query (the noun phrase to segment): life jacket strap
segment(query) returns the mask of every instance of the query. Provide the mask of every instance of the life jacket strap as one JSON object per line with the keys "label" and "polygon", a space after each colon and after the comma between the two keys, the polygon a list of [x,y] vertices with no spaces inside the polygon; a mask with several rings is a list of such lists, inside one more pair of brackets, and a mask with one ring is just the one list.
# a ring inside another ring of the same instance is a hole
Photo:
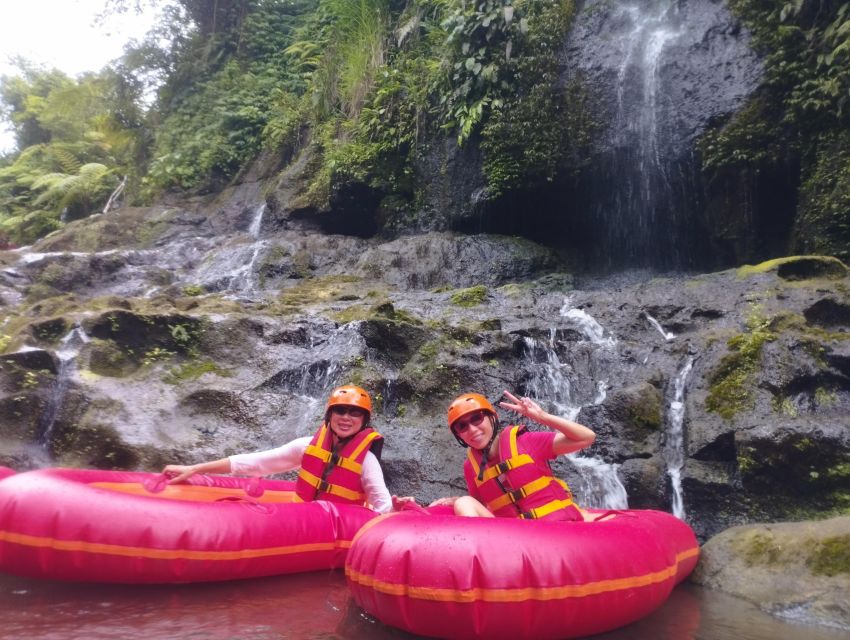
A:
{"label": "life jacket strap", "polygon": [[318,493],[327,493],[341,497],[353,502],[364,503],[366,498],[364,493],[348,489],[339,485],[335,485],[315,476],[302,468],[299,477],[315,488],[317,493],[315,499],[320,499]]}
{"label": "life jacket strap", "polygon": [[504,494],[486,504],[491,511],[496,511],[509,504],[516,503],[521,499],[525,498],[549,486],[553,478],[549,476],[543,476],[533,481],[526,484],[516,489],[508,491]]}
{"label": "life jacket strap", "polygon": [[542,518],[549,514],[569,507],[575,504],[571,498],[566,500],[554,500],[540,507],[525,511],[518,516],[523,519],[537,519]]}
{"label": "life jacket strap", "polygon": [[479,485],[511,470],[534,462],[530,455],[526,454],[521,454],[503,461],[495,465],[488,467],[483,474]]}
{"label": "life jacket strap", "polygon": [[326,464],[343,468],[359,475],[362,473],[362,465],[347,457],[340,456],[338,452],[331,452],[314,445],[308,445],[305,451],[305,455],[310,455],[319,458]]}
{"label": "life jacket strap", "polygon": [[366,436],[354,451],[350,454],[350,458],[355,459],[359,458],[362,452],[366,449],[371,446],[376,439],[381,438],[381,436],[378,432],[374,431]]}

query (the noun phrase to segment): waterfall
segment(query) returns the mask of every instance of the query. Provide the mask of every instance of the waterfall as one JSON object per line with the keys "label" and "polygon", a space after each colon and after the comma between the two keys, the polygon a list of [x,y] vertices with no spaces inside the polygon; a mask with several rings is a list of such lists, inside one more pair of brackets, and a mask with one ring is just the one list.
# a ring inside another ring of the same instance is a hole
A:
{"label": "waterfall", "polygon": [[544,399],[551,404],[555,413],[573,420],[577,417],[581,407],[574,404],[572,400],[572,389],[568,375],[571,371],[570,367],[561,362],[555,349],[555,330],[551,329],[549,343],[546,344],[529,337],[524,338],[524,346],[527,359],[533,363],[532,369],[533,373],[526,385],[526,391],[530,397]]}
{"label": "waterfall", "polygon": [[685,458],[683,428],[685,408],[684,401],[687,379],[694,362],[694,357],[689,356],[674,380],[673,396],[669,408],[663,455],[667,468],[667,473],[671,480],[672,498],[672,507],[674,515],[683,520],[685,515],[683,490],[681,484],[681,470],[684,465]]}
{"label": "waterfall", "polygon": [[706,188],[695,144],[712,122],[721,121],[742,107],[761,82],[762,64],[750,43],[750,35],[729,10],[728,3],[711,0],[586,0],[565,43],[565,80],[594,90],[589,107],[603,126],[595,133],[588,165],[565,195],[571,198],[567,210],[577,248],[587,252],[587,260],[601,268],[632,267],[678,269],[716,263],[717,255],[706,241]]}
{"label": "waterfall", "polygon": [[581,505],[593,508],[606,509],[628,509],[628,498],[626,490],[617,473],[618,464],[611,464],[603,462],[600,458],[580,455],[576,453],[566,456],[579,472],[579,480],[572,488]]}
{"label": "waterfall", "polygon": [[59,348],[56,352],[59,362],[55,381],[51,393],[44,411],[38,419],[38,442],[45,448],[49,445],[52,432],[67,391],[69,383],[74,371],[74,362],[82,346],[90,340],[81,327],[74,327],[62,340]]}
{"label": "waterfall", "polygon": [[[583,406],[601,404],[606,398],[607,380],[596,380],[592,387],[592,397],[586,397],[582,402],[570,381],[569,375],[574,373],[572,366],[562,360],[557,351],[557,332],[552,328],[547,342],[528,337],[524,338],[524,355],[530,375],[525,384],[525,393],[544,406],[547,410],[572,420],[577,418]],[[617,473],[619,465],[605,463],[602,459],[577,452],[566,457],[580,477],[574,488],[581,504],[595,508],[621,509],[628,507],[626,490]],[[617,343],[613,337],[605,337],[605,330],[594,318],[585,312],[571,307],[571,303],[567,298],[559,314],[570,323],[578,325],[589,342],[606,350]]]}
{"label": "waterfall", "polygon": [[[617,111],[610,135],[614,158],[608,186],[613,202],[607,199],[600,201],[607,224],[610,245],[624,257],[640,263],[647,262],[641,253],[649,250],[661,227],[668,226],[673,213],[674,199],[671,190],[668,146],[670,142],[662,125],[668,121],[664,114],[666,107],[659,98],[665,94],[660,73],[667,45],[679,36],[674,0],[663,0],[629,5],[615,5],[613,21],[628,25],[621,42],[621,60],[617,74]],[[677,250],[674,242],[663,248],[668,252]]]}

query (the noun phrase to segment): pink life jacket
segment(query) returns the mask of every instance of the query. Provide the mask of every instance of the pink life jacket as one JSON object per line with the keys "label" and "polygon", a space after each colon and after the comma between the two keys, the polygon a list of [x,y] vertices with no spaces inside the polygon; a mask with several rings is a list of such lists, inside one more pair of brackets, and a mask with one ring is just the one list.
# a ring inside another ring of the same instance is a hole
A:
{"label": "pink life jacket", "polygon": [[362,463],[371,447],[375,445],[378,456],[384,438],[371,427],[365,427],[345,442],[340,451],[333,452],[333,439],[331,430],[324,422],[314,436],[304,453],[295,489],[299,501],[327,500],[328,501],[364,505],[367,499],[361,483]]}
{"label": "pink life jacket", "polygon": [[[537,519],[557,514],[557,519],[570,520],[581,520],[582,516],[574,502],[567,484],[554,476],[546,460],[535,460],[527,453],[519,436],[525,432],[523,427],[514,425],[507,428],[500,433],[498,440],[498,459],[488,460],[480,480],[478,479],[482,457],[482,452],[469,448],[466,464],[470,465],[475,488],[489,510],[497,516]],[[474,493],[470,485],[470,493]]]}

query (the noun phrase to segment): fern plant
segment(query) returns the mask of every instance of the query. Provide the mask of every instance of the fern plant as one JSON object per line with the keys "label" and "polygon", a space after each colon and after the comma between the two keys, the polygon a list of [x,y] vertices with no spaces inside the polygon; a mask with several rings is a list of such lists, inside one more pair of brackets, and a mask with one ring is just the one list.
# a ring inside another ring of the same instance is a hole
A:
{"label": "fern plant", "polygon": [[81,166],[76,174],[54,173],[43,175],[33,182],[32,189],[40,194],[34,200],[35,206],[61,210],[67,218],[75,218],[90,214],[98,205],[103,203],[117,184],[113,171],[105,165],[98,163],[89,163]]}

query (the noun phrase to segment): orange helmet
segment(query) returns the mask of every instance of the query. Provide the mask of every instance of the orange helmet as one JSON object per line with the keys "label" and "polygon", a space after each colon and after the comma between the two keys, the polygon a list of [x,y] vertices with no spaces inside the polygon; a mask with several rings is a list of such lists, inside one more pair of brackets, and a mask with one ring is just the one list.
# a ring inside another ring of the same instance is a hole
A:
{"label": "orange helmet", "polygon": [[371,415],[372,409],[372,403],[369,394],[363,389],[357,386],[351,385],[344,385],[333,390],[329,396],[326,408],[326,412],[336,405],[344,405],[358,407],[363,409]]}
{"label": "orange helmet", "polygon": [[496,416],[496,411],[492,405],[483,395],[476,393],[468,393],[460,396],[451,403],[448,409],[448,424],[450,428],[456,420],[469,413],[480,410],[485,410]]}

